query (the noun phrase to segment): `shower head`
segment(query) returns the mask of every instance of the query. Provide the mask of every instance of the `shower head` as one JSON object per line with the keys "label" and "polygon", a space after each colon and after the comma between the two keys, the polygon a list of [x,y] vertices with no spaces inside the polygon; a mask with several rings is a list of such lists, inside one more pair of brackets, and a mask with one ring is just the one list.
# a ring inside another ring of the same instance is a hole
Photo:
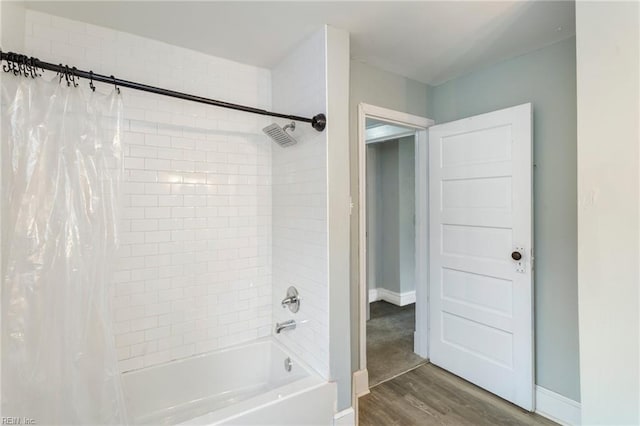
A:
{"label": "shower head", "polygon": [[283,147],[291,146],[297,143],[296,139],[294,139],[288,132],[287,134],[287,129],[295,130],[295,122],[291,122],[291,124],[287,125],[282,128],[277,124],[274,123],[264,128],[263,127],[263,132],[279,145]]}

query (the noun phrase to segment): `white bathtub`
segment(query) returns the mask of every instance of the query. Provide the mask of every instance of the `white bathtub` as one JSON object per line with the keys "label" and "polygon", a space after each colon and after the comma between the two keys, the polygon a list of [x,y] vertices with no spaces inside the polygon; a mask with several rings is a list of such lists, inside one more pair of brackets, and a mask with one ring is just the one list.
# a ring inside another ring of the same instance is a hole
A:
{"label": "white bathtub", "polygon": [[[123,375],[126,400],[130,419],[134,424],[245,425],[331,425],[335,411],[336,391],[335,384],[322,379],[306,365],[287,354],[285,349],[272,338],[268,338],[222,350],[160,365],[129,372]],[[291,372],[285,370],[285,361],[288,357],[292,360]]]}

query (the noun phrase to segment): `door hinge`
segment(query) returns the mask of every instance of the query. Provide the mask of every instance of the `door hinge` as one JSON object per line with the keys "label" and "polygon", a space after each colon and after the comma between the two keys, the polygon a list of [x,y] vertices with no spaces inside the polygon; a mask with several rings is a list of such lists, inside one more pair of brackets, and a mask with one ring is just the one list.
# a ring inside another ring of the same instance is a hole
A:
{"label": "door hinge", "polygon": [[534,250],[532,247],[531,251],[530,258],[531,271],[533,271],[535,266],[535,259]]}

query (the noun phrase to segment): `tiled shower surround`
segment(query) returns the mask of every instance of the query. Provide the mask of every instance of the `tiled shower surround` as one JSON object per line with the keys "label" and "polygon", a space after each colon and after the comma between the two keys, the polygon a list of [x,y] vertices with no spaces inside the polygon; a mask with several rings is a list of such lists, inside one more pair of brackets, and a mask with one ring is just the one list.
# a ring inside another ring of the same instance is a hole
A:
{"label": "tiled shower surround", "polygon": [[[260,130],[270,121],[264,117],[123,89],[125,109],[125,180],[123,184],[124,202],[120,252],[112,290],[114,326],[121,370],[127,371],[220,348],[271,334],[272,322],[272,204],[271,160],[272,144]],[[31,11],[27,11],[25,52],[46,61],[75,65],[80,68],[217,99],[269,109],[271,105],[271,71],[210,56],[132,35]],[[110,86],[97,84],[99,91],[109,92]]]}

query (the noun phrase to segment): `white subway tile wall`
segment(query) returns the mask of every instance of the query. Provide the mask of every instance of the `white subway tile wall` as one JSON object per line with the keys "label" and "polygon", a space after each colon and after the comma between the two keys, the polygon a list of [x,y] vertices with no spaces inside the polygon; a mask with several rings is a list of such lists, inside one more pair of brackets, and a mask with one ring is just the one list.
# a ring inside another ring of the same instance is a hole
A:
{"label": "white subway tile wall", "polygon": [[[299,312],[293,315],[288,309],[274,308],[274,321],[296,320],[299,326],[293,331],[285,331],[277,336],[279,340],[328,379],[329,372],[328,263],[327,215],[327,145],[326,132],[319,133],[307,124],[299,124],[293,135],[300,143],[286,148],[274,147],[272,151],[273,175],[273,289],[274,306],[279,306],[289,286],[293,285],[299,290],[302,300]],[[321,30],[303,42],[277,66],[272,71],[272,100],[274,110],[291,111],[311,117],[326,110],[325,31]]]}
{"label": "white subway tile wall", "polygon": [[[116,340],[121,370],[127,371],[220,348],[271,334],[272,316],[272,144],[259,130],[270,121],[263,117],[134,91],[126,89],[123,93],[125,106],[125,175],[121,249],[112,289]],[[28,10],[26,20],[26,53],[50,62],[65,63],[96,72],[213,98],[271,109],[271,74],[268,70],[233,62],[129,34]],[[112,90],[108,85],[96,84],[101,92]],[[321,193],[322,187],[313,184],[314,193]]]}

